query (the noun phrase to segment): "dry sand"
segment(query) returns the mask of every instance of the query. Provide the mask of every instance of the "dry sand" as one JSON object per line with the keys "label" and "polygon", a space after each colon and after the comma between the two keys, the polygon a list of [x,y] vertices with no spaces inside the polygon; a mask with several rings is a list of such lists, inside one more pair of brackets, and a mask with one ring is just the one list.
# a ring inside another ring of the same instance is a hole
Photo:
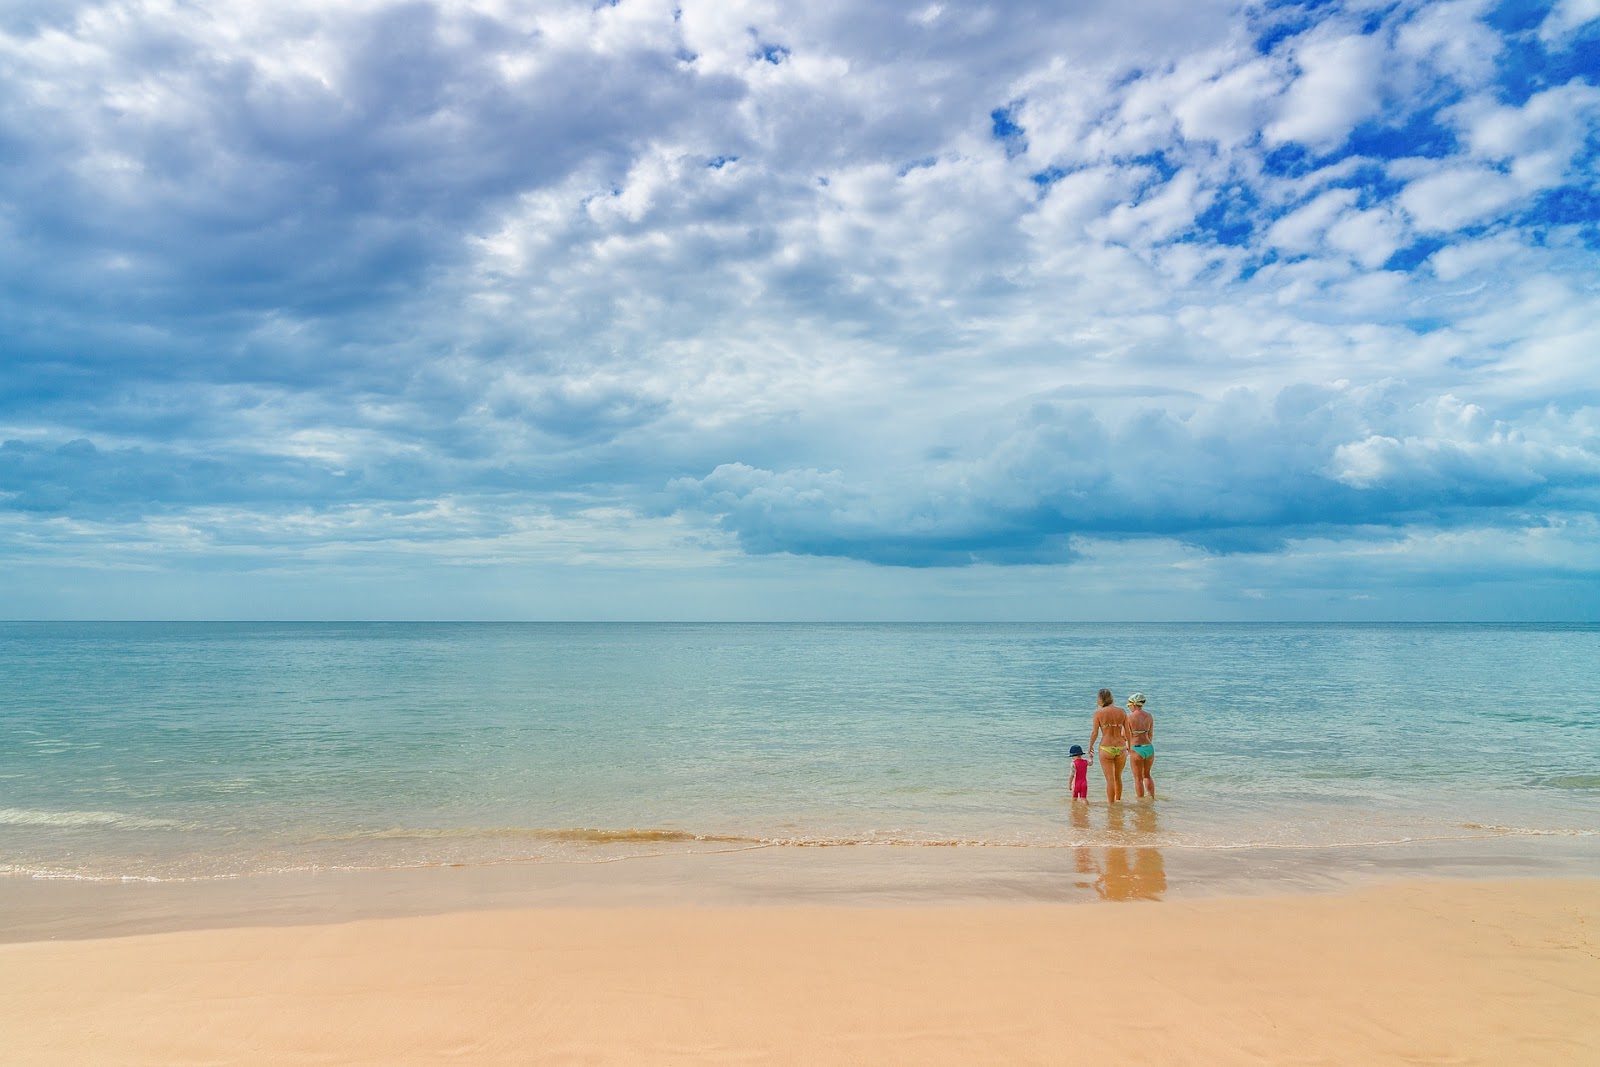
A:
{"label": "dry sand", "polygon": [[349,1063],[1164,1063],[1600,1063],[1600,880],[1471,882],[1435,880],[1334,895],[1137,903],[854,907],[690,907],[548,908],[373,919],[325,925],[179,931],[116,938],[0,945],[0,1060],[22,1064]]}

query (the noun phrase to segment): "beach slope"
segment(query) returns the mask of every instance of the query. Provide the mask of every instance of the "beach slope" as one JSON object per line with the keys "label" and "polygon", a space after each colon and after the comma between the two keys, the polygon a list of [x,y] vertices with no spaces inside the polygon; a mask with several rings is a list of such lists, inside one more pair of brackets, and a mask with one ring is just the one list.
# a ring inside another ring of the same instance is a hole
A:
{"label": "beach slope", "polygon": [[1600,881],[1409,882],[1342,895],[1227,899],[1115,905],[1003,905],[932,907],[554,908],[373,919],[326,925],[182,931],[129,937],[0,945],[0,1046],[10,1062],[37,1064],[320,1063],[1055,1063],[1288,1064],[1376,1062],[1600,1063]]}

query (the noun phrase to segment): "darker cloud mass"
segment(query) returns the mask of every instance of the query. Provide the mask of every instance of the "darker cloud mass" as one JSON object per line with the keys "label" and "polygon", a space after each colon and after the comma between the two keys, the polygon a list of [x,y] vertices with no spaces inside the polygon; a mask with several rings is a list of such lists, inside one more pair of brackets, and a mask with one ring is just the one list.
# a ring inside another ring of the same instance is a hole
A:
{"label": "darker cloud mass", "polygon": [[680,479],[669,487],[680,507],[720,514],[722,526],[736,534],[743,549],[754,554],[790,553],[797,555],[845,557],[880,564],[911,567],[963,566],[975,563],[1067,562],[1074,556],[1060,530],[1052,530],[1033,513],[973,509],[973,501],[935,496],[914,500],[898,499],[847,483],[841,475],[810,470],[776,473],[738,464],[724,464],[703,479]]}
{"label": "darker cloud mass", "polygon": [[[670,487],[679,509],[713,515],[750,552],[843,557],[906,566],[1064,562],[1071,559],[1070,537],[1168,538],[1220,553],[1274,551],[1289,539],[1419,523],[1446,527],[1526,520],[1530,508],[1600,487],[1600,438],[1555,426],[1553,440],[1534,439],[1449,396],[1421,406],[1399,407],[1389,398],[1302,386],[1286,389],[1270,402],[1242,389],[1187,419],[1151,410],[1110,422],[1083,405],[1038,404],[986,456],[946,465],[921,483],[851,481],[839,472],[761,470],[738,463],[722,465],[703,478],[677,480]],[[1369,433],[1372,423],[1387,424],[1390,434]]]}

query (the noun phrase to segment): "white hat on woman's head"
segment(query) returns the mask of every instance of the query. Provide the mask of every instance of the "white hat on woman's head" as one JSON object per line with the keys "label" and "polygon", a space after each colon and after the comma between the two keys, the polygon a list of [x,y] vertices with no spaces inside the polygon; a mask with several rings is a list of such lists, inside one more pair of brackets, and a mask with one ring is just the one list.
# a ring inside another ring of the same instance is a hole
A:
{"label": "white hat on woman's head", "polygon": [[1136,705],[1143,706],[1146,702],[1146,697],[1141,693],[1134,693],[1127,698],[1127,703],[1131,705]]}

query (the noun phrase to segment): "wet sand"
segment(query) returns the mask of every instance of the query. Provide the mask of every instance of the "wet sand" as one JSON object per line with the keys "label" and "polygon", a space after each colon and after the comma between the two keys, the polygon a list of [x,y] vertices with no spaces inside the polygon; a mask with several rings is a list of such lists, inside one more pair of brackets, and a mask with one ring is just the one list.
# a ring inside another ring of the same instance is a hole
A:
{"label": "wet sand", "polygon": [[1477,879],[1590,877],[1600,873],[1597,839],[1509,837],[1498,841],[1448,841],[1392,847],[1207,849],[1087,846],[1052,848],[878,846],[798,847],[663,852],[599,862],[502,864],[371,870],[322,870],[187,881],[93,881],[0,877],[0,942],[101,937],[213,928],[300,925],[496,909],[599,907],[889,906],[1172,901],[1216,897],[1338,892],[1400,880],[1455,878]]}

